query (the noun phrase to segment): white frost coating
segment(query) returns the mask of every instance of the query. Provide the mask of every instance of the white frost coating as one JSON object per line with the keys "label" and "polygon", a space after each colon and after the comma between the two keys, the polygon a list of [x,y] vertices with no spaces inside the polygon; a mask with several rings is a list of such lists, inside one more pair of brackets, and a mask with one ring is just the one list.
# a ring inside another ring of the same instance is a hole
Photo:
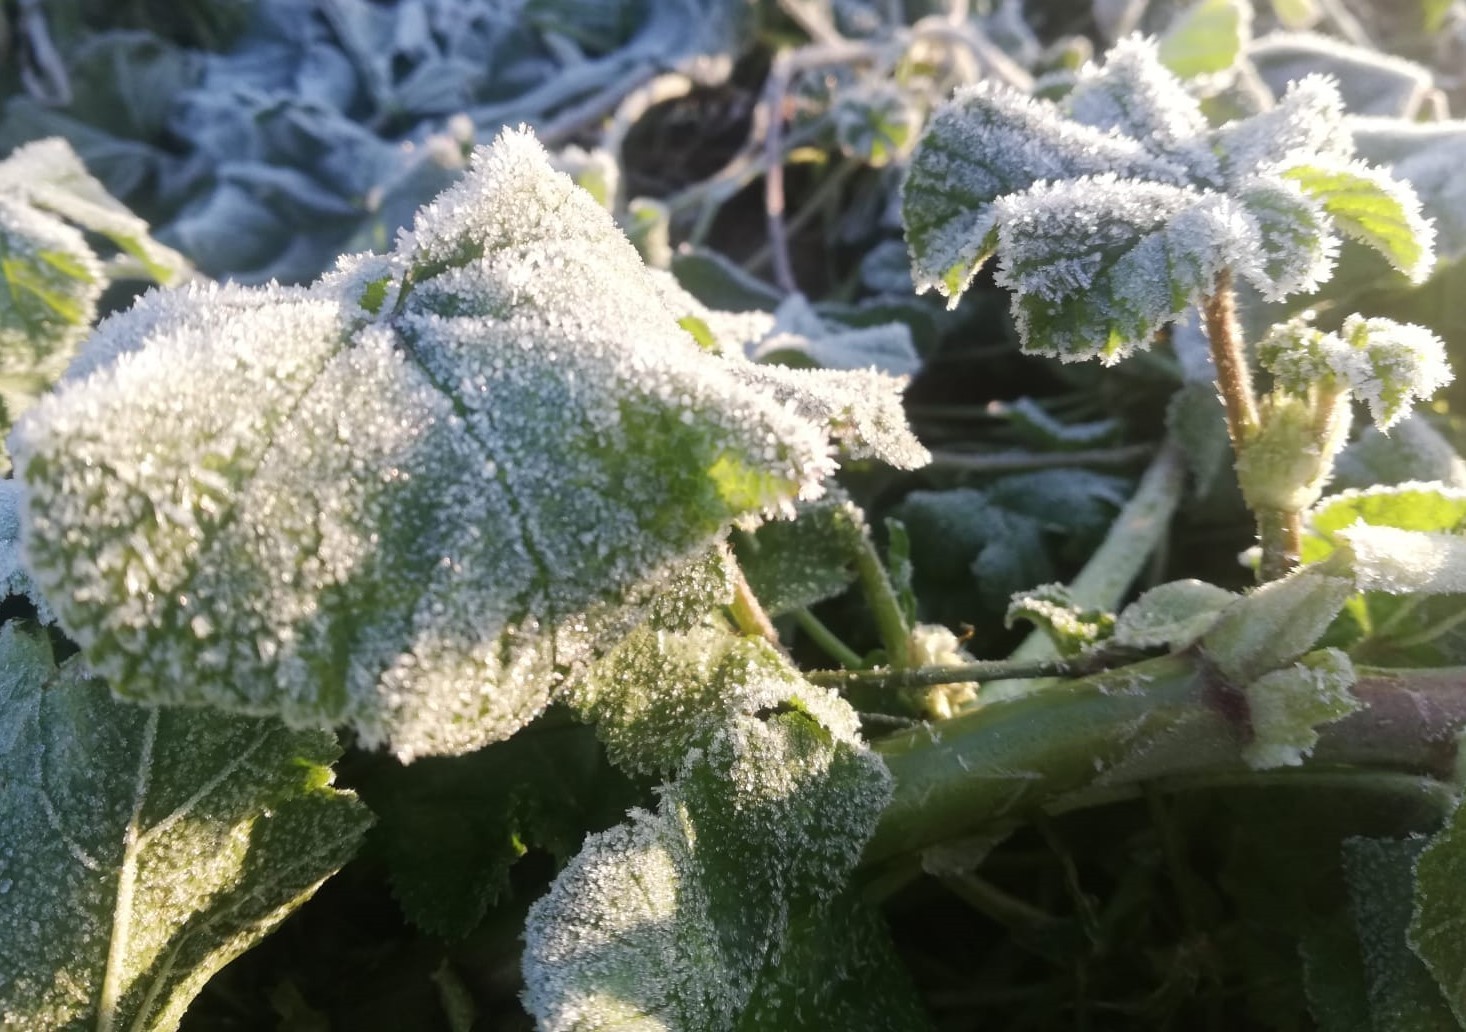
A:
{"label": "white frost coating", "polygon": [[1353,140],[1345,122],[1343,103],[1333,79],[1317,75],[1310,75],[1292,83],[1276,106],[1251,117],[1232,122],[1212,131],[1211,140],[1229,183],[1237,183],[1264,169],[1320,159],[1348,160],[1354,153]]}
{"label": "white frost coating", "polygon": [[1026,350],[1070,361],[1099,357],[1109,365],[1148,345],[1152,335],[1186,308],[1177,299],[1191,300],[1210,288],[1220,268],[1230,267],[1254,274],[1259,264],[1255,236],[1245,211],[1227,196],[1211,192],[1102,175],[1034,185],[1029,191],[1002,197],[991,206],[998,220],[1001,263],[996,282],[1014,291],[1015,320]]}
{"label": "white frost coating", "polygon": [[0,596],[19,595],[28,598],[36,608],[38,620],[47,624],[56,622],[54,613],[23,564],[20,547],[20,534],[21,530],[19,510],[22,485],[13,479],[0,480]]}
{"label": "white frost coating", "polygon": [[1361,591],[1379,591],[1394,594],[1466,594],[1466,535],[1420,531],[1372,525],[1361,520],[1333,535],[1349,550],[1357,585]]}
{"label": "white frost coating", "polygon": [[589,839],[529,914],[524,958],[525,1004],[545,1031],[631,1028],[707,1032],[735,1029],[759,995],[766,966],[783,948],[791,915],[821,905],[842,888],[890,792],[889,774],[857,738],[855,712],[835,695],[811,688],[772,653],[743,664],[744,678],[731,672],[724,684],[733,701],[704,714],[703,746],[687,753],[676,781],[664,788],[656,814],[633,810],[628,823]]}
{"label": "white frost coating", "polygon": [[1279,385],[1300,396],[1332,377],[1367,404],[1376,427],[1384,432],[1408,415],[1415,401],[1429,397],[1453,380],[1444,343],[1428,328],[1387,319],[1350,315],[1337,334],[1319,331],[1300,318],[1278,325],[1259,346],[1259,359],[1275,376]]}
{"label": "white frost coating", "polygon": [[1340,233],[1360,239],[1417,277],[1431,262],[1431,232],[1408,185],[1356,160],[1337,89],[1330,80],[1312,75],[1294,84],[1275,108],[1212,130],[1181,83],[1161,65],[1153,43],[1133,36],[1078,74],[1074,91],[1058,105],[1029,98],[1007,87],[985,83],[963,89],[934,116],[913,157],[903,194],[903,214],[917,290],[935,287],[955,304],[983,263],[996,252],[1001,260],[998,282],[1013,289],[1015,321],[1025,350],[1069,360],[1096,358],[1112,363],[1145,346],[1159,328],[1181,316],[1223,269],[1247,281],[1271,301],[1317,287],[1332,271]]}
{"label": "white frost coating", "polygon": [[1161,63],[1155,40],[1134,34],[1118,41],[1105,55],[1103,66],[1089,61],[1079,71],[1074,88],[1060,103],[1064,110],[1078,122],[1106,130],[1112,130],[1140,141],[1158,156],[1182,164],[1195,179],[1214,182],[1220,175],[1219,164],[1204,139],[1209,127],[1200,105],[1180,80]]}
{"label": "white frost coating", "polygon": [[152,296],[105,323],[78,374],[19,425],[11,440],[27,487],[24,542],[40,585],[94,665],[125,694],[152,701],[206,703],[246,714],[276,714],[298,726],[352,725],[367,743],[386,743],[401,756],[463,752],[510,734],[546,705],[559,681],[642,620],[657,586],[711,546],[733,521],[815,495],[832,467],[829,439],[858,439],[899,461],[925,458],[905,427],[890,377],[807,371],[787,390],[785,374],[703,351],[682,329],[609,215],[559,173],[527,133],[509,133],[478,153],[468,175],[422,212],[393,255],[347,260],[313,288],[198,287]]}
{"label": "white frost coating", "polygon": [[28,1030],[176,1028],[189,1002],[213,973],[268,932],[353,853],[370,817],[351,796],[331,790],[327,766],[338,752],[330,734],[289,732],[277,721],[254,721],[194,708],[139,707],[118,701],[75,660],[55,668],[44,633],[26,633],[11,621],[0,632],[0,845],[0,1028]]}
{"label": "white frost coating", "polygon": [[903,191],[903,217],[912,257],[914,283],[919,293],[934,287],[954,304],[980,268],[996,217],[990,206],[996,198],[1026,190],[1036,182],[1104,174],[1180,184],[1187,181],[1185,168],[1150,153],[1140,141],[1073,121],[1051,102],[1031,98],[1002,85],[986,81],[959,89],[951,101],[935,114],[913,159]]}
{"label": "white frost coating", "polygon": [[1231,193],[1241,202],[1252,225],[1252,234],[1257,243],[1257,253],[1251,264],[1233,269],[1250,282],[1267,301],[1278,301],[1292,294],[1312,292],[1331,277],[1335,269],[1339,245],[1330,220],[1319,203],[1307,195],[1296,183],[1273,174],[1245,176],[1232,186]]}
{"label": "white frost coating", "polygon": [[1189,579],[1160,585],[1147,591],[1118,615],[1112,639],[1119,645],[1136,648],[1163,646],[1173,649],[1184,648],[1199,639],[1217,622],[1222,610],[1238,598],[1233,593],[1210,583]]}
{"label": "white frost coating", "polygon": [[1330,647],[1310,654],[1291,666],[1265,674],[1246,686],[1245,693],[1253,738],[1243,749],[1243,758],[1253,770],[1301,765],[1317,743],[1319,726],[1340,720],[1362,706],[1350,691],[1357,679],[1354,667],[1346,653]]}

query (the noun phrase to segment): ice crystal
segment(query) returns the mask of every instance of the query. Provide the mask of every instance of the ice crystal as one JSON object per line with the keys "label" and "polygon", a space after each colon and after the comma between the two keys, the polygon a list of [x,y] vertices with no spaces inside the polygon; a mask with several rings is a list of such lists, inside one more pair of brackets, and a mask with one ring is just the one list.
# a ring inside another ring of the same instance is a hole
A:
{"label": "ice crystal", "polygon": [[369,743],[387,743],[401,756],[462,752],[507,736],[542,709],[564,675],[643,620],[657,587],[714,544],[736,518],[787,508],[796,497],[817,495],[830,469],[832,436],[862,453],[914,463],[925,458],[905,427],[890,377],[774,369],[704,351],[689,337],[607,212],[558,172],[529,134],[510,132],[476,154],[471,172],[422,211],[389,256],[349,260],[312,288],[197,287],[151,297],[102,326],[81,374],[36,409],[11,436],[27,487],[23,538],[39,583],[92,663],[126,695],[154,701],[204,703],[308,726],[349,724]]}

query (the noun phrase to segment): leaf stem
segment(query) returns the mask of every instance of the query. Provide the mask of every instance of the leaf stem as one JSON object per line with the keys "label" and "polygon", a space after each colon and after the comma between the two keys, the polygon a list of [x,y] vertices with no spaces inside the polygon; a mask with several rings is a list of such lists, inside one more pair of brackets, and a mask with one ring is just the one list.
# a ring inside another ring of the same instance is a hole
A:
{"label": "leaf stem", "polygon": [[910,629],[901,605],[900,599],[878,552],[869,528],[862,519],[856,529],[858,533],[849,537],[857,544],[852,550],[852,557],[863,592],[877,626],[889,665],[897,670],[910,666]]}
{"label": "leaf stem", "polygon": [[794,611],[794,617],[799,627],[820,648],[843,667],[850,670],[857,670],[865,666],[863,658],[841,639],[805,606]]}
{"label": "leaf stem", "polygon": [[777,631],[764,608],[753,592],[740,565],[733,560],[730,564],[732,572],[734,595],[728,609],[735,625],[743,635],[765,639],[782,652],[783,648]]}
{"label": "leaf stem", "polygon": [[1255,515],[1262,552],[1259,576],[1260,581],[1275,580],[1284,576],[1298,566],[1300,559],[1302,536],[1302,513],[1294,510],[1257,509]]}
{"label": "leaf stem", "polygon": [[1212,293],[1203,297],[1201,305],[1204,326],[1216,371],[1217,381],[1226,409],[1228,430],[1235,450],[1244,446],[1259,425],[1258,408],[1242,336],[1230,271],[1224,268],[1216,277]]}

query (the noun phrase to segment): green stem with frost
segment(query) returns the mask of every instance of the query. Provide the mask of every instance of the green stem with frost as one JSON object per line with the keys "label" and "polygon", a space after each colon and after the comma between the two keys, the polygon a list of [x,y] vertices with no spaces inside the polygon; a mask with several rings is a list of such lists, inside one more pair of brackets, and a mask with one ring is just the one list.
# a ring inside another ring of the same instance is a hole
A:
{"label": "green stem with frost", "polygon": [[[991,703],[937,725],[923,725],[875,743],[894,778],[894,793],[864,854],[867,868],[912,855],[930,846],[1045,813],[1115,800],[1117,792],[1194,777],[1249,779],[1284,776],[1287,772],[1250,770],[1242,755],[1252,733],[1243,695],[1226,681],[1198,648],[1048,687],[1045,691]],[[1454,776],[1458,758],[1457,736],[1466,728],[1466,667],[1430,670],[1362,670],[1353,691],[1362,708],[1344,719],[1318,727],[1319,741],[1300,769],[1304,772],[1345,772],[1360,778],[1411,775],[1448,781]]]}

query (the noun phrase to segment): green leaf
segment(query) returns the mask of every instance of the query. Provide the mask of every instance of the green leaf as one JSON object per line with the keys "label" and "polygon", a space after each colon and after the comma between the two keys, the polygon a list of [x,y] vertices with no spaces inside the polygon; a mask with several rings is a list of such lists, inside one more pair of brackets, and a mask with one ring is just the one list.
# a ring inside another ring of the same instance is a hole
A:
{"label": "green leaf", "polygon": [[1304,656],[1292,666],[1266,673],[1246,687],[1245,694],[1254,739],[1244,747],[1243,756],[1249,766],[1257,770],[1300,765],[1318,741],[1317,727],[1342,719],[1362,706],[1349,690],[1357,680],[1353,665],[1346,654],[1336,649],[1324,649]]}
{"label": "green leaf", "polygon": [[1466,808],[1458,806],[1443,829],[1434,836],[1420,853],[1414,869],[1413,912],[1408,931],[1409,945],[1432,975],[1458,1021],[1466,1028],[1466,941],[1460,933],[1466,918],[1466,901],[1460,891],[1466,874]]}
{"label": "green leaf", "polygon": [[1048,101],[1034,100],[988,81],[959,89],[953,99],[933,116],[914,154],[903,190],[902,211],[918,293],[934,287],[954,305],[997,246],[994,200],[1029,189],[1035,182],[1106,173],[1180,183],[1182,171],[1150,153],[1139,141],[1066,119],[1060,109]]}
{"label": "green leaf", "polygon": [[76,347],[92,325],[104,282],[102,268],[79,231],[7,194],[0,191],[0,400],[5,408],[3,430],[56,380],[69,362]]}
{"label": "green leaf", "polygon": [[0,1025],[31,1030],[74,1028],[172,1030],[208,977],[274,927],[352,855],[370,819],[355,797],[331,789],[329,764],[339,751],[329,733],[288,731],[282,724],[183,708],[144,708],[121,703],[75,659],[55,668],[46,637],[11,622],[0,628],[0,843]]}
{"label": "green leaf", "polygon": [[1385,171],[1358,161],[1326,164],[1311,162],[1293,165],[1281,171],[1282,176],[1298,184],[1307,195],[1319,201],[1340,232],[1375,249],[1414,283],[1424,282],[1434,263],[1434,230],[1422,214],[1419,201],[1409,184]]}
{"label": "green leaf", "polygon": [[1394,175],[1408,182],[1434,227],[1437,256],[1442,263],[1454,262],[1466,255],[1466,185],[1458,171],[1466,161],[1466,121],[1458,119],[1428,122],[1411,122],[1396,118],[1353,118],[1350,123],[1360,156],[1379,165],[1389,167]]}
{"label": "green leaf", "polygon": [[1411,923],[1416,865],[1429,840],[1424,835],[1415,835],[1402,840],[1350,839],[1344,843],[1345,872],[1349,885],[1353,915],[1363,958],[1373,1026],[1379,1032],[1458,1032],[1459,1027],[1429,971],[1409,947],[1407,937]]}
{"label": "green leaf", "polygon": [[1202,640],[1202,645],[1223,674],[1235,684],[1246,685],[1271,672],[1284,669],[1312,649],[1355,590],[1352,579],[1305,565],[1284,577],[1259,586],[1227,607]]}
{"label": "green leaf", "polygon": [[585,833],[617,824],[638,796],[630,782],[607,763],[591,727],[554,720],[552,715],[511,738],[462,757],[426,757],[404,767],[389,757],[376,758],[364,771],[353,774],[352,782],[377,819],[367,841],[387,864],[393,892],[410,921],[432,934],[456,939],[469,933],[510,889],[509,870],[530,849],[545,849],[563,865],[577,852]]}
{"label": "green leaf", "polygon": [[6,596],[20,596],[26,598],[36,610],[37,619],[43,624],[55,623],[55,615],[24,566],[20,548],[20,516],[19,512],[21,488],[17,481],[0,479],[0,599]]}
{"label": "green leaf", "polygon": [[[836,900],[890,791],[883,765],[858,741],[855,713],[834,695],[813,689],[770,651],[748,663],[746,679],[728,684],[729,694],[703,716],[704,744],[688,753],[674,782],[663,789],[657,812],[633,811],[629,823],[592,837],[529,914],[524,965],[527,1008],[547,1032],[612,1028],[682,1029],[701,1032],[756,1026],[765,1014],[787,1014],[790,1028],[829,1028],[813,1002],[831,993],[821,976],[835,967],[859,970],[869,937],[832,934],[825,922],[841,920]],[[837,994],[860,1028],[892,1027],[882,1015],[910,1014],[910,1007],[886,1009],[874,982],[863,994],[856,985]],[[831,948],[846,947],[834,963],[808,941],[808,921]]]}
{"label": "green leaf", "polygon": [[[670,574],[708,550],[736,519],[816,494],[831,468],[830,436],[925,457],[905,426],[891,380],[874,374],[772,369],[703,351],[684,331],[607,213],[559,173],[529,135],[509,133],[478,154],[473,171],[424,211],[390,256],[349,259],[313,288],[202,287],[151,296],[104,327],[108,352],[134,351],[46,399],[11,436],[27,491],[25,539],[35,574],[65,628],[122,694],[157,701],[203,703],[309,726],[350,724],[367,744],[388,743],[399,756],[466,752],[509,735],[543,709],[560,682],[637,624]],[[362,305],[386,272],[394,281],[375,315]]]}
{"label": "green leaf", "polygon": [[1176,75],[1187,78],[1224,72],[1230,69],[1251,37],[1252,5],[1241,0],[1198,0],[1173,20],[1159,41],[1158,51],[1161,62]]}
{"label": "green leaf", "polygon": [[1010,628],[1019,620],[1025,620],[1046,633],[1055,645],[1059,655],[1070,656],[1075,655],[1110,637],[1115,627],[1115,614],[1101,610],[1084,609],[1076,604],[1066,588],[1061,584],[1054,583],[1039,586],[1014,594],[1003,623]]}
{"label": "green leaf", "polygon": [[149,233],[147,223],[111,196],[100,182],[90,174],[68,142],[57,137],[25,145],[0,164],[0,192],[20,197],[35,207],[52,214],[80,228],[102,236],[141,264],[146,276],[162,286],[178,282],[190,274],[191,266],[181,254],[155,241]]}
{"label": "green leaf", "polygon": [[1072,361],[1096,358],[1109,365],[1148,347],[1152,337],[1213,286],[1217,273],[1240,262],[1254,245],[1242,233],[1242,220],[1234,202],[1219,194],[1104,175],[1035,185],[1024,193],[1005,196],[992,204],[1002,261],[996,282],[1014,291],[1014,318],[1025,351]]}
{"label": "green leaf", "polygon": [[821,500],[799,503],[793,520],[772,520],[761,525],[755,533],[735,540],[739,563],[756,597],[772,617],[816,604],[843,593],[856,577],[850,556],[860,546],[863,517],[844,493],[833,491]]}
{"label": "green leaf", "polygon": [[1307,529],[1302,548],[1304,562],[1315,562],[1331,555],[1339,543],[1338,533],[1360,522],[1373,526],[1431,533],[1454,534],[1466,530],[1466,490],[1427,483],[1406,483],[1397,485],[1344,491],[1323,499],[1308,514]]}
{"label": "green leaf", "polygon": [[1117,644],[1137,648],[1166,647],[1173,650],[1186,647],[1198,639],[1215,625],[1222,611],[1238,598],[1233,593],[1210,583],[1189,579],[1160,585],[1145,592],[1117,616],[1113,637]]}

